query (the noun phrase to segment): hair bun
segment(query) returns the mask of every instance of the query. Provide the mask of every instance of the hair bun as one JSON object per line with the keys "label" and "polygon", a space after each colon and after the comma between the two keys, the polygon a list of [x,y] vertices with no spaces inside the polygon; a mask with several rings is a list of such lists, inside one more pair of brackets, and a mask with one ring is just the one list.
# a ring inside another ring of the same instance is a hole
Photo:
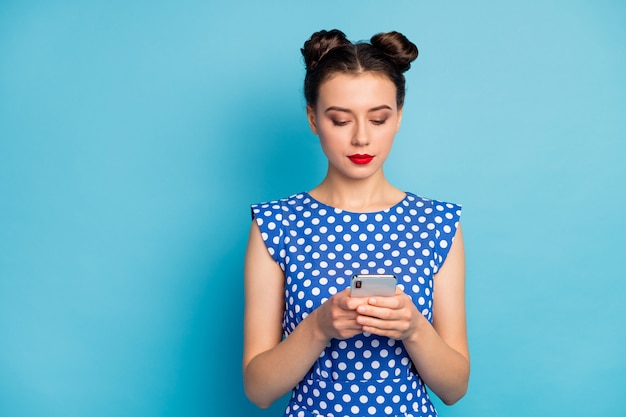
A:
{"label": "hair bun", "polygon": [[418,56],[418,49],[416,45],[410,41],[402,34],[393,30],[392,32],[380,33],[373,36],[370,41],[372,45],[378,49],[390,58],[401,72],[405,72],[410,68],[411,64]]}
{"label": "hair bun", "polygon": [[327,52],[336,47],[351,44],[351,43],[346,37],[344,33],[336,29],[328,31],[322,30],[314,33],[309,40],[306,41],[301,51],[304,58],[307,71],[310,71],[314,69]]}

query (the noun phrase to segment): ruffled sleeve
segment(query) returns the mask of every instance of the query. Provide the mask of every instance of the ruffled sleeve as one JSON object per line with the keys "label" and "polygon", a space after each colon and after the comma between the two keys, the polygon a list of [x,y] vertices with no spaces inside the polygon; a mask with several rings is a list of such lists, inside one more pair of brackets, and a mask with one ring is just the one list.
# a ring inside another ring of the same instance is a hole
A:
{"label": "ruffled sleeve", "polygon": [[432,221],[435,226],[435,246],[433,249],[435,262],[433,266],[433,272],[435,275],[443,265],[446,259],[451,247],[458,228],[463,207],[459,204],[432,200]]}
{"label": "ruffled sleeve", "polygon": [[285,271],[285,242],[284,238],[285,234],[284,227],[284,211],[283,206],[280,201],[274,201],[272,202],[255,204],[251,205],[251,212],[252,218],[257,224],[268,251],[271,256],[279,265]]}

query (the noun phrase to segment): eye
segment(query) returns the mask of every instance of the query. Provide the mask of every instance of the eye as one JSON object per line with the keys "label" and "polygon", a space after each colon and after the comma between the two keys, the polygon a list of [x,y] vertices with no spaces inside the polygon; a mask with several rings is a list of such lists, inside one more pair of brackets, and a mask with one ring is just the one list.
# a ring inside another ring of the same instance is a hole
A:
{"label": "eye", "polygon": [[388,119],[378,119],[376,120],[371,120],[372,124],[377,125],[383,125],[386,121]]}
{"label": "eye", "polygon": [[332,121],[334,126],[344,126],[348,124],[348,122],[346,121],[335,120],[333,119]]}

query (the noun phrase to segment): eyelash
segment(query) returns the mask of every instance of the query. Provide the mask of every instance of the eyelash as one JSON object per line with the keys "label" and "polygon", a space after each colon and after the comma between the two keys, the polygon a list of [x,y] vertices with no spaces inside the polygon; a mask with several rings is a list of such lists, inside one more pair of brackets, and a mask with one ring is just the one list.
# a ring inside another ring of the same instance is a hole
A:
{"label": "eyelash", "polygon": [[[333,123],[334,125],[339,127],[347,125],[349,123],[346,121],[341,121],[333,120]],[[375,125],[377,126],[382,125],[386,122],[386,119],[382,119],[384,120],[372,120],[371,122]]]}

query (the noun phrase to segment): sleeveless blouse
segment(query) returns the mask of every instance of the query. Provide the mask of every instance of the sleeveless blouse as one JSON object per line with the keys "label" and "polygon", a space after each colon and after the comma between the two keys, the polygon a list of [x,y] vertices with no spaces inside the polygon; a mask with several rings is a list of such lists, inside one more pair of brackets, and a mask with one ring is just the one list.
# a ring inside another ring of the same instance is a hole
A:
{"label": "sleeveless blouse", "polygon": [[[316,200],[307,193],[303,192],[283,199],[251,205],[252,216],[258,225],[269,253],[285,273],[283,329],[286,338],[304,318],[333,295],[349,286],[351,278],[356,273],[395,274],[399,287],[409,296],[422,314],[432,323],[433,278],[445,261],[457,229],[461,212],[461,205],[423,198],[407,192],[405,198],[390,208],[377,212],[355,213],[328,206]],[[401,341],[364,332],[346,340],[332,339],[304,378],[293,390],[291,398],[283,417],[337,416],[438,416],[426,389]]]}

